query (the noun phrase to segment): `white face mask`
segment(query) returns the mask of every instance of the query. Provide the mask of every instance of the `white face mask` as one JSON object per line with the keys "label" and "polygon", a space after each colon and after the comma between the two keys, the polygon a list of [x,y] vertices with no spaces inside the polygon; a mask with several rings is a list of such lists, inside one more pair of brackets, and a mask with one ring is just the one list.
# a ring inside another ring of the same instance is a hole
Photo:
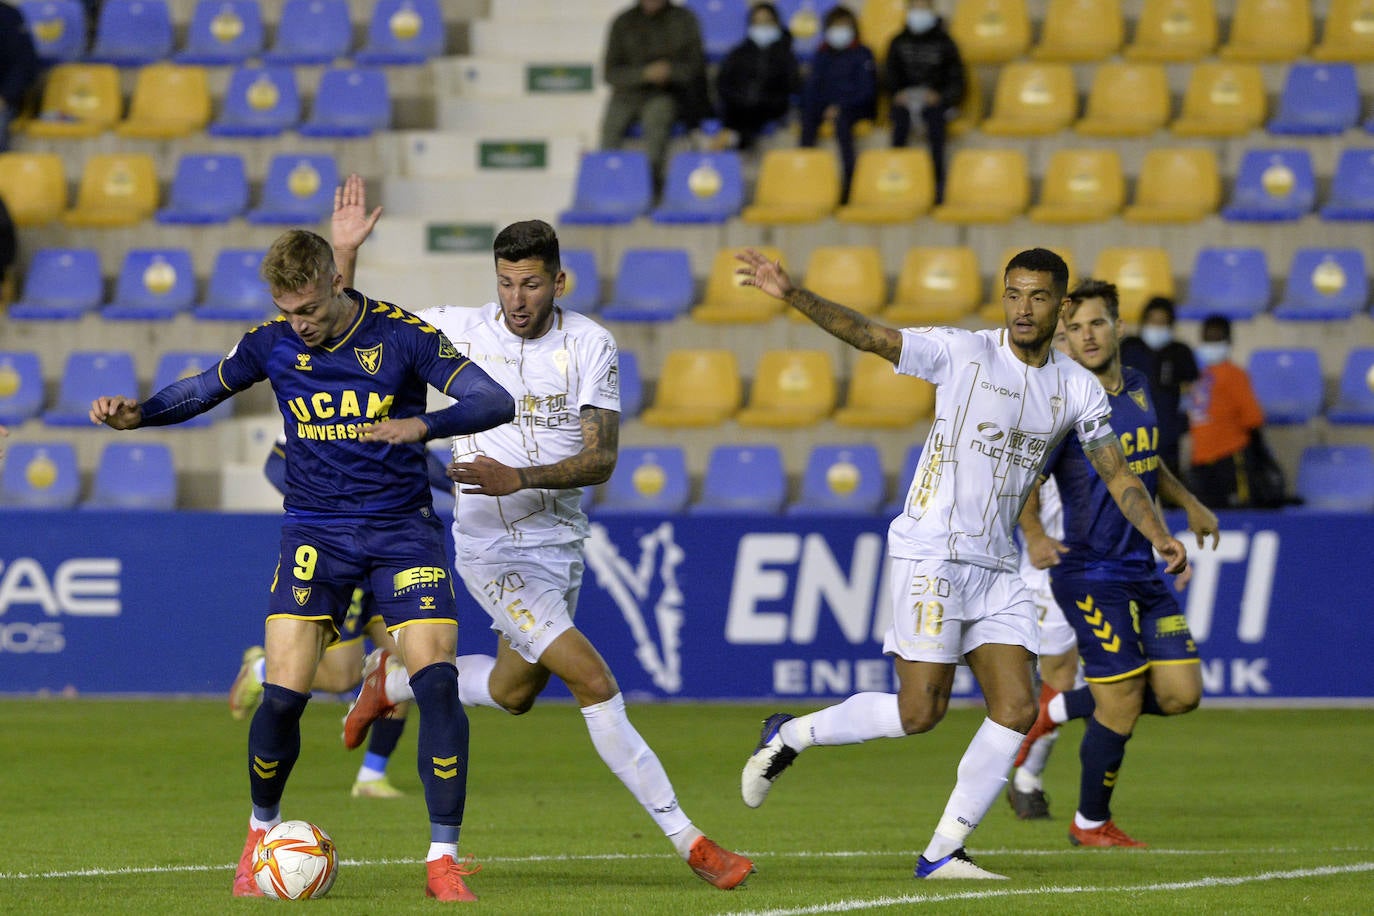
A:
{"label": "white face mask", "polygon": [[1195,349],[1198,362],[1204,367],[1211,367],[1227,360],[1230,354],[1230,344],[1222,341],[1200,343]]}
{"label": "white face mask", "polygon": [[935,26],[937,17],[933,10],[917,8],[909,10],[906,17],[907,26],[913,32],[919,34],[927,32]]}
{"label": "white face mask", "polygon": [[1152,349],[1159,350],[1172,341],[1172,330],[1168,326],[1160,325],[1143,325],[1140,330],[1140,337],[1145,344]]}
{"label": "white face mask", "polygon": [[847,25],[835,25],[825,31],[825,41],[832,49],[841,50],[849,47],[855,39],[855,30]]}
{"label": "white face mask", "polygon": [[748,29],[748,37],[753,43],[762,48],[767,48],[779,40],[781,36],[781,31],[778,25],[765,23],[750,25]]}

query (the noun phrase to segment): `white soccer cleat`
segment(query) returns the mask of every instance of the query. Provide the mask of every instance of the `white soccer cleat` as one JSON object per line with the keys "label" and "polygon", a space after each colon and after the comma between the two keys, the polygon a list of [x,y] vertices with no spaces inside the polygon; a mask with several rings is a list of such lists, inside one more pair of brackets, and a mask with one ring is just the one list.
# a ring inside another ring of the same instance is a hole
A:
{"label": "white soccer cleat", "polygon": [[993,873],[979,866],[970,859],[964,847],[960,847],[952,853],[934,862],[929,862],[924,855],[920,856],[913,876],[919,879],[962,879],[985,880],[1007,880],[1007,876]]}
{"label": "white soccer cleat", "polygon": [[781,725],[795,717],[782,713],[775,713],[764,720],[760,738],[755,750],[744,766],[741,778],[741,790],[744,803],[753,809],[761,806],[776,779],[796,758],[799,752],[785,745],[780,736]]}

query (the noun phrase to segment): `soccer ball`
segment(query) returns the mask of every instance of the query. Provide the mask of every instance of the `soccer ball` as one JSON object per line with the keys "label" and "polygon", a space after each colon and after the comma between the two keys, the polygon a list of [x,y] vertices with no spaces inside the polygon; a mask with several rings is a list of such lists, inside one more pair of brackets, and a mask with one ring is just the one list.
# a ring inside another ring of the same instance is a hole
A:
{"label": "soccer ball", "polygon": [[324,897],[328,893],[337,875],[337,850],[331,838],[317,826],[301,820],[289,820],[272,827],[259,842],[254,853],[253,875],[258,886],[267,897],[292,900]]}

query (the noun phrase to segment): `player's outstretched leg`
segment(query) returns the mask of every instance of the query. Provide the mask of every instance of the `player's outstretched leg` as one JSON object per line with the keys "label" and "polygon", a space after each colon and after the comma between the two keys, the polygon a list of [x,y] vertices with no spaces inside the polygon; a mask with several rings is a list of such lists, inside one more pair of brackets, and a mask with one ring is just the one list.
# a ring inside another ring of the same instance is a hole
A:
{"label": "player's outstretched leg", "polygon": [[378,798],[388,799],[404,797],[404,793],[391,784],[386,773],[390,758],[405,728],[405,706],[398,706],[393,712],[376,720],[370,730],[367,750],[351,791],[352,797]]}
{"label": "player's outstretched leg", "polygon": [[364,664],[362,685],[358,696],[343,719],[343,742],[348,749],[354,749],[361,745],[371,725],[379,718],[391,712],[395,705],[387,698],[386,687],[389,665],[391,654],[383,649],[377,649],[369,654]]}
{"label": "player's outstretched leg", "polygon": [[741,792],[745,804],[753,809],[761,806],[776,780],[795,760],[800,751],[785,744],[781,734],[782,726],[796,717],[785,713],[774,713],[765,719],[762,725],[759,741],[743,769],[741,779]]}
{"label": "player's outstretched leg", "polygon": [[232,718],[239,720],[245,719],[256,709],[262,698],[262,684],[265,679],[265,649],[261,646],[253,646],[244,651],[240,668],[231,686],[229,694],[229,706]]}

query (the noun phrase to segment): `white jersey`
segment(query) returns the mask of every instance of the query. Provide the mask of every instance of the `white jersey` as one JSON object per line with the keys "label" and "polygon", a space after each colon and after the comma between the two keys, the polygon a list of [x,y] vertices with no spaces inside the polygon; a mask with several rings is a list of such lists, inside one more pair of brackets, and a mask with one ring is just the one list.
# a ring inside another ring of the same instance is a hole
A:
{"label": "white jersey", "polygon": [[[1039,517],[1042,525],[1047,535],[1057,540],[1063,540],[1063,508],[1057,484],[1052,476],[1042,481],[1039,491],[1040,506]],[[1024,534],[1020,539],[1022,545],[1020,563],[1020,576],[1032,591],[1043,594],[1050,594],[1050,576],[1049,569],[1039,569],[1031,562],[1028,550],[1024,546]]]}
{"label": "white jersey", "polygon": [[[619,411],[618,351],[610,332],[582,314],[555,308],[551,330],[536,340],[527,340],[512,333],[503,322],[500,304],[490,303],[480,308],[444,306],[419,312],[419,316],[443,332],[459,352],[467,356],[510,392],[516,403],[516,419],[495,428],[453,439],[453,456],[463,462],[482,454],[515,468],[553,464],[577,454],[584,447],[579,412],[584,405]],[[509,547],[531,547],[579,542],[588,535],[588,520],[581,507],[582,488],[562,489],[524,489],[502,497],[457,493],[453,531],[460,556],[472,558],[492,557]]]}
{"label": "white jersey", "polygon": [[889,554],[908,559],[944,559],[1015,572],[1019,553],[1012,534],[1027,494],[1056,444],[1073,428],[1085,447],[1111,434],[1108,397],[1094,375],[1052,348],[1044,366],[1031,368],[1011,351],[1005,329],[974,332],[943,328],[905,328],[897,372],[922,378],[937,385],[935,418],[906,498],[905,509],[889,526]]}

